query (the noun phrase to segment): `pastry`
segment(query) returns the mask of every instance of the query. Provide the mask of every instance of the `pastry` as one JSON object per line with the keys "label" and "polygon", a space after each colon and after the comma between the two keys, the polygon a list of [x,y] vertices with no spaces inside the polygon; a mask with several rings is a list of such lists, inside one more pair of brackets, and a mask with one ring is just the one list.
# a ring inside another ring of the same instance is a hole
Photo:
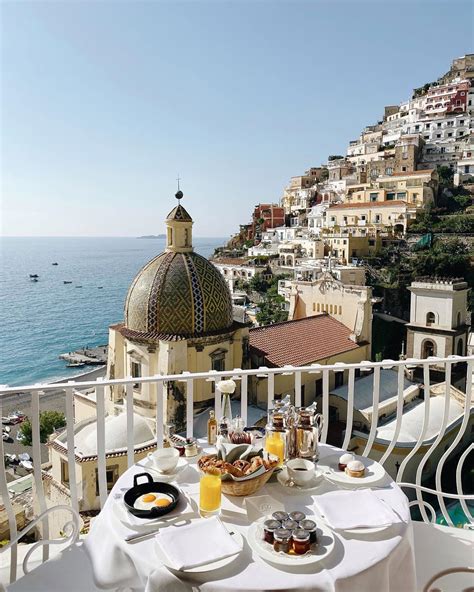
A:
{"label": "pastry", "polygon": [[365,468],[364,464],[360,461],[356,460],[351,460],[347,465],[345,471],[348,476],[360,478],[364,476],[365,472]]}
{"label": "pastry", "polygon": [[346,468],[348,463],[354,460],[354,455],[351,453],[344,453],[339,459],[338,467],[340,471],[344,471]]}

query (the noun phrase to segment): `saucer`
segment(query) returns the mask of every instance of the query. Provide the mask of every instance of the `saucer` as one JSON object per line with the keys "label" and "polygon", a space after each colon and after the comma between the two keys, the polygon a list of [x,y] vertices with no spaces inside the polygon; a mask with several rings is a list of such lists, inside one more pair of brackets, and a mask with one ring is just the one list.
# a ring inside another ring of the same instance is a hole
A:
{"label": "saucer", "polygon": [[277,475],[277,479],[280,484],[287,490],[292,492],[296,494],[305,492],[309,492],[319,487],[323,481],[322,477],[323,473],[317,466],[315,469],[315,474],[312,480],[305,485],[299,485],[291,486],[285,485],[289,478],[287,468],[283,467],[281,471]]}
{"label": "saucer", "polygon": [[157,469],[153,462],[147,456],[137,463],[141,467],[142,467],[148,471],[152,471],[153,474],[163,480],[172,480],[184,469],[188,466],[188,463],[186,457],[180,457],[176,466],[172,471],[166,473],[161,471]]}

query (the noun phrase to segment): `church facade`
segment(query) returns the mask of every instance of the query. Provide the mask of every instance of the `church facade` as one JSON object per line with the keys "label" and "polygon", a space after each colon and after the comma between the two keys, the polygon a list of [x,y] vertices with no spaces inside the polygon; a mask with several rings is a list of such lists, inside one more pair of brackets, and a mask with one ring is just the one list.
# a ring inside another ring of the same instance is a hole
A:
{"label": "church facade", "polygon": [[[248,347],[248,327],[233,320],[231,295],[224,278],[217,268],[204,257],[194,252],[192,244],[192,218],[180,203],[167,216],[167,249],[143,267],[132,282],[125,303],[124,322],[110,327],[107,378],[142,377],[157,375],[179,374],[186,372],[224,371],[245,366]],[[184,382],[168,383],[164,408],[167,412],[166,422],[174,423],[178,429],[184,424],[186,396]],[[163,394],[153,383],[134,386],[134,411],[146,418],[155,419],[157,398]],[[194,386],[193,398],[197,406],[214,399],[214,383],[197,379]],[[123,411],[125,394],[123,386],[110,387],[106,409],[110,415]],[[182,192],[176,194],[180,202]]]}

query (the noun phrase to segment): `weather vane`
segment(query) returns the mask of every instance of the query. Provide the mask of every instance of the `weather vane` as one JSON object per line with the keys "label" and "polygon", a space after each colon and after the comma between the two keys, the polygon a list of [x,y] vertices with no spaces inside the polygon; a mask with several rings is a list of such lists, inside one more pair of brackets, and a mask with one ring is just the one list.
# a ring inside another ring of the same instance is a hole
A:
{"label": "weather vane", "polygon": [[177,184],[178,191],[175,195],[175,196],[178,200],[179,203],[183,196],[183,192],[180,189],[180,178],[178,173]]}

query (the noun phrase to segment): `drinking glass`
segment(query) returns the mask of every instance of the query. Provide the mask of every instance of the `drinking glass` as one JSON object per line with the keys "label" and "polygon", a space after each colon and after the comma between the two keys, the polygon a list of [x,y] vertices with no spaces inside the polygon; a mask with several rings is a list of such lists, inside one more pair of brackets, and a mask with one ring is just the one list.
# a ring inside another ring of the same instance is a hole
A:
{"label": "drinking glass", "polygon": [[279,465],[277,466],[282,466],[284,461],[285,456],[285,452],[284,433],[275,431],[267,433],[265,441],[265,450],[270,454],[277,456],[279,460]]}
{"label": "drinking glass", "polygon": [[221,475],[219,471],[208,473],[203,473],[200,478],[200,489],[199,508],[201,516],[208,517],[220,514],[221,502]]}

